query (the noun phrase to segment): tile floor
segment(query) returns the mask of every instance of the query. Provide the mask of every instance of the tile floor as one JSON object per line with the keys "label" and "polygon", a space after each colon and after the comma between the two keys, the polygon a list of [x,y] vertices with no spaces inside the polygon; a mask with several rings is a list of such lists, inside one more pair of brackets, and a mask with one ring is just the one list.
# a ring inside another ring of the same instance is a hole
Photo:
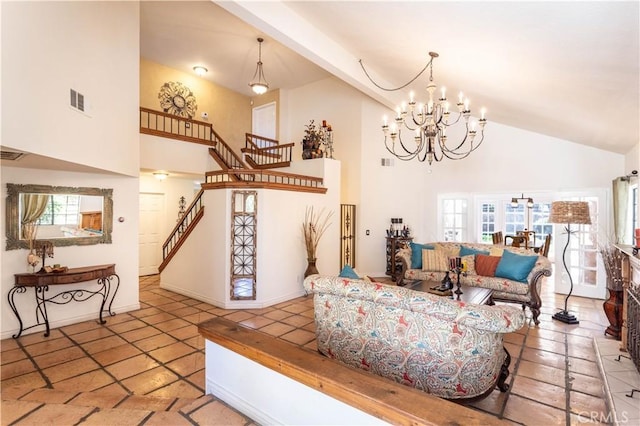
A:
{"label": "tile floor", "polygon": [[[40,332],[0,342],[1,355],[2,425],[53,424],[120,424],[151,425],[157,424],[244,425],[253,424],[252,420],[213,397],[204,395],[204,344],[195,324],[213,317],[220,316],[315,351],[312,299],[303,297],[260,310],[226,310],[159,288],[159,276],[140,277],[140,310],[120,314],[109,318],[104,326],[88,321],[52,330],[51,336],[45,339]],[[510,389],[507,393],[496,392],[471,406],[516,424],[537,425],[567,425],[611,422],[593,343],[595,337],[618,344],[603,335],[607,321],[602,309],[602,301],[571,297],[569,307],[580,320],[580,325],[567,325],[550,319],[556,307],[563,305],[564,297],[554,295],[550,286],[545,286],[541,322],[538,327],[526,325],[518,332],[505,336],[505,345],[512,355]]]}

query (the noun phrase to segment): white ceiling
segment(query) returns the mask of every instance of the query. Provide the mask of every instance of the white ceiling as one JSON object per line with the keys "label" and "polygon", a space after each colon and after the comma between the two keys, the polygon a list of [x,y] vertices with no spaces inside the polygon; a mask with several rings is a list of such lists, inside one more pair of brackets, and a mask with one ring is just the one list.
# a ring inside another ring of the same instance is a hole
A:
{"label": "white ceiling", "polygon": [[[358,63],[359,58],[376,79],[391,87],[400,86],[416,75],[427,63],[429,50],[440,54],[434,63],[434,82],[447,87],[450,99],[461,90],[471,99],[472,113],[485,105],[488,111],[487,139],[492,121],[619,153],[626,153],[639,143],[640,114],[639,1],[556,2],[412,1],[311,1],[205,2],[141,2],[141,56],[186,72],[201,63],[210,70],[205,78],[250,96],[248,84],[254,74],[258,53],[257,36],[265,37],[262,52],[265,75],[271,89],[296,87],[332,74],[392,108],[408,97],[409,88],[395,92],[385,92],[374,87],[366,78]],[[426,73],[412,85],[417,94],[423,93],[428,77]]]}
{"label": "white ceiling", "polygon": [[[487,141],[491,140],[491,121],[619,153],[626,153],[640,142],[640,1],[596,1],[592,2],[450,1],[266,1],[246,2],[221,1],[144,1],[140,2],[141,20],[140,49],[142,57],[189,73],[196,64],[210,69],[205,78],[246,95],[251,95],[248,85],[255,71],[258,54],[257,36],[265,37],[262,49],[265,76],[271,88],[294,88],[333,75],[391,108],[406,98],[411,87],[421,96],[429,76],[425,74],[406,90],[387,92],[377,89],[368,81],[358,63],[360,58],[378,82],[390,87],[400,86],[415,76],[427,64],[429,50],[440,54],[434,62],[434,82],[446,86],[451,100],[459,90],[471,99],[472,114],[484,106],[488,109]],[[27,157],[10,165],[28,164]],[[70,167],[62,161],[59,168]]]}

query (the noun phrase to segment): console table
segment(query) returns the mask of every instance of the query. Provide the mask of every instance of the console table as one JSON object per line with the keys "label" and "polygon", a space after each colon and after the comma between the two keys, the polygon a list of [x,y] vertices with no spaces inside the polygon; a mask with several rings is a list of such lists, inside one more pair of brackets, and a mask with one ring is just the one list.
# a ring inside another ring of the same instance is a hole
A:
{"label": "console table", "polygon": [[[72,301],[83,302],[97,295],[102,299],[99,312],[99,319],[101,324],[107,323],[103,318],[103,311],[112,316],[116,314],[110,311],[121,281],[115,271],[115,264],[108,264],[68,269],[64,272],[56,273],[29,273],[15,274],[15,285],[9,290],[8,297],[9,305],[19,321],[20,328],[18,333],[11,337],[18,338],[24,331],[37,326],[45,325],[46,329],[44,336],[48,337],[50,333],[49,321],[47,311],[47,303],[53,303],[59,305],[67,304]],[[27,292],[28,288],[34,288],[36,323],[25,328],[16,305],[15,294]],[[97,280],[97,290],[90,288],[67,290],[51,295],[47,294],[50,286],[78,283]]]}

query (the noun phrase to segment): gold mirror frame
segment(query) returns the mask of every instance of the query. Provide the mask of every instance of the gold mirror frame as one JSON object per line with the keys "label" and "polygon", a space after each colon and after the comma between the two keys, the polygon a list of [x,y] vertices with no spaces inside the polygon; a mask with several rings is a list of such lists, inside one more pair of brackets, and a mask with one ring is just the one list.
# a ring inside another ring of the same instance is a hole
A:
{"label": "gold mirror frame", "polygon": [[113,224],[113,201],[112,197],[113,189],[106,189],[82,187],[72,187],[41,185],[29,185],[13,184],[7,183],[6,211],[6,250],[23,249],[29,249],[28,241],[19,238],[19,201],[21,193],[60,194],[65,194],[95,196],[103,196],[103,234],[100,236],[96,236],[65,238],[55,238],[49,239],[56,247],[82,245],[111,244],[111,236]]}

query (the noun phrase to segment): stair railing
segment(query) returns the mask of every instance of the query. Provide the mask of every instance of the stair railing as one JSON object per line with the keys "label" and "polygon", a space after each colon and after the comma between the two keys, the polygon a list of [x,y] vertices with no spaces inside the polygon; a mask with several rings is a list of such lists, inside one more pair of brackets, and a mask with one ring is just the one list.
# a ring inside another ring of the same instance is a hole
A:
{"label": "stair railing", "polygon": [[[215,145],[215,154],[218,158],[218,159],[224,163],[228,169],[243,169],[247,167],[240,157],[236,154],[222,138],[212,129],[212,139]],[[220,163],[221,167],[224,166]]]}
{"label": "stair railing", "polygon": [[245,155],[246,161],[252,168],[263,168],[286,167],[290,165],[291,159],[291,153],[294,143],[284,144],[280,145],[277,140],[272,139],[256,135],[250,133],[246,133],[245,138],[245,148],[241,149]]}
{"label": "stair railing", "polygon": [[191,119],[153,110],[148,108],[140,107],[140,133],[148,134],[163,137],[170,135],[174,139],[214,146],[215,142],[213,126],[209,123]]}
{"label": "stair railing", "polygon": [[173,229],[168,237],[163,244],[162,248],[163,260],[159,268],[160,272],[161,272],[185,240],[187,236],[191,233],[195,226],[202,217],[204,213],[204,207],[202,203],[202,196],[205,189],[201,189],[186,210],[184,214]]}

